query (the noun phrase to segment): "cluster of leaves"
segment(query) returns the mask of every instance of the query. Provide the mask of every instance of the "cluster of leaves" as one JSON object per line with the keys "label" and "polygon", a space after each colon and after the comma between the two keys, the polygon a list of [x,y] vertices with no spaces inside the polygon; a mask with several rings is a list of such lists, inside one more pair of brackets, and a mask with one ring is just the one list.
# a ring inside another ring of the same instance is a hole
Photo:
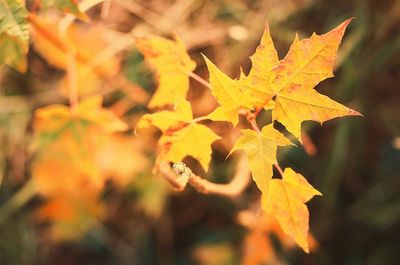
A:
{"label": "cluster of leaves", "polygon": [[[34,155],[31,169],[35,190],[47,201],[36,211],[35,218],[40,221],[51,221],[50,234],[54,240],[76,239],[83,235],[100,220],[107,218],[106,206],[101,199],[107,182],[111,180],[119,187],[125,187],[132,182],[134,176],[149,172],[149,162],[142,145],[135,136],[123,134],[129,127],[116,113],[103,107],[103,97],[97,93],[101,86],[119,73],[120,59],[115,56],[109,56],[100,62],[91,65],[91,58],[110,45],[110,41],[104,38],[104,33],[108,30],[102,26],[84,27],[84,25],[72,24],[64,31],[48,29],[55,28],[59,29],[62,22],[59,14],[50,12],[30,13],[29,17],[23,1],[9,1],[0,3],[4,17],[0,24],[4,29],[1,39],[6,41],[10,35],[10,42],[0,42],[2,63],[6,63],[23,73],[26,69],[26,54],[28,50],[30,36],[35,50],[49,65],[66,72],[54,82],[57,93],[71,99],[71,84],[75,85],[76,99],[69,107],[59,104],[49,105],[38,109],[34,112],[32,151]],[[63,12],[71,13],[82,19],[87,20],[87,16],[79,10],[75,1],[40,1],[42,9],[46,10],[53,6]],[[145,204],[142,208],[151,215],[158,215],[160,211],[155,208],[148,209]],[[75,76],[76,80],[71,82],[69,71]],[[161,188],[159,198],[163,198],[165,191]],[[17,48],[24,52],[17,53]]]}
{"label": "cluster of leaves", "polygon": [[[105,29],[92,27],[86,34],[87,41],[78,40],[80,28],[73,25],[64,32],[49,32],[46,27],[55,20],[27,13],[24,1],[5,0],[0,3],[0,63],[5,63],[20,71],[26,71],[26,56],[29,45],[29,25],[31,25],[34,47],[48,63],[59,69],[74,72],[63,76],[58,85],[65,96],[69,97],[70,105],[50,105],[35,111],[33,148],[36,154],[32,169],[32,176],[38,192],[48,200],[37,214],[38,218],[52,220],[52,234],[58,238],[69,238],[83,233],[99,219],[104,218],[105,212],[100,199],[107,180],[112,179],[118,184],[125,185],[135,173],[145,170],[147,160],[135,145],[135,141],[141,138],[140,131],[153,125],[161,130],[163,136],[159,137],[155,173],[162,162],[180,162],[189,156],[197,160],[204,170],[208,172],[212,151],[212,144],[221,138],[203,123],[207,120],[229,122],[235,127],[239,124],[239,115],[244,114],[250,129],[244,129],[229,153],[241,150],[245,153],[253,179],[262,193],[261,204],[264,215],[248,226],[253,231],[245,241],[245,245],[261,244],[270,248],[270,242],[264,237],[266,232],[271,231],[279,235],[280,240],[284,243],[283,232],[296,242],[305,252],[309,252],[309,213],[306,204],[312,197],[321,193],[311,186],[303,176],[290,168],[281,169],[277,160],[278,146],[289,146],[302,142],[301,127],[303,121],[313,120],[321,123],[336,117],[360,114],[317,92],[314,88],[318,83],[332,76],[337,50],[350,19],[345,21],[334,29],[323,35],[313,34],[310,38],[301,40],[296,37],[284,59],[279,59],[267,26],[255,52],[251,57],[252,67],[248,75],[241,73],[240,79],[232,79],[220,70],[208,58],[204,56],[208,69],[211,92],[220,106],[206,116],[194,118],[191,104],[186,98],[189,87],[189,79],[197,65],[189,56],[182,41],[176,36],[175,41],[156,36],[151,36],[135,39],[136,46],[143,54],[146,60],[156,71],[158,83],[157,90],[148,104],[148,108],[157,108],[157,112],[143,115],[135,126],[139,137],[120,134],[130,128],[114,112],[102,107],[102,96],[90,96],[98,85],[118,73],[120,61],[115,58],[91,65],[91,57],[104,48],[105,44],[96,33]],[[56,1],[41,1],[43,9],[53,6],[64,12],[71,13],[84,20],[89,19],[79,9],[74,1]],[[259,128],[256,118],[262,110],[272,112],[272,122]],[[245,256],[246,264],[267,261],[274,258],[270,256]],[[277,123],[282,124],[288,133],[294,136],[293,142],[273,126]],[[120,168],[121,160],[131,160],[136,163],[123,163],[127,168]],[[280,173],[281,178],[273,178],[273,167]],[[85,193],[81,192],[78,187],[84,187]]]}
{"label": "cluster of leaves", "polygon": [[[9,65],[20,71],[25,72],[27,67],[26,57],[29,47],[29,19],[28,12],[25,5],[25,0],[5,0],[0,3],[0,45],[1,49],[0,54],[0,63]],[[60,10],[60,11],[73,14],[84,20],[88,19],[87,15],[80,11],[77,3],[73,0],[48,0],[44,1],[39,1],[42,8],[47,8],[54,7]]]}
{"label": "cluster of leaves", "polygon": [[[253,129],[242,129],[242,134],[233,147],[230,153],[240,149],[245,151],[253,178],[262,193],[262,209],[278,220],[284,232],[290,236],[307,252],[309,251],[307,240],[309,214],[305,203],[314,196],[322,194],[309,184],[303,176],[289,168],[282,171],[277,163],[276,155],[278,147],[292,145],[291,141],[269,123],[259,130],[255,118],[262,109],[272,112],[273,122],[279,122],[301,142],[301,125],[303,121],[312,120],[321,123],[330,119],[347,115],[360,115],[356,112],[319,93],[313,89],[322,80],[331,77],[338,47],[347,26],[351,20],[347,20],[325,35],[314,35],[310,38],[301,40],[296,37],[284,59],[279,60],[267,26],[256,52],[251,56],[252,67],[248,75],[242,73],[240,79],[233,80],[217,68],[209,59],[205,58],[209,70],[211,90],[220,105],[210,115],[193,119],[190,105],[185,99],[189,78],[188,74],[194,67],[188,55],[184,53],[181,42],[177,40],[174,47],[171,41],[157,37],[142,39],[138,42],[139,48],[157,71],[159,86],[151,102],[150,107],[161,107],[167,104],[175,105],[173,111],[165,110],[143,116],[136,129],[147,127],[151,124],[159,128],[164,133],[159,141],[158,160],[176,162],[190,156],[198,160],[206,172],[211,158],[211,144],[219,138],[207,127],[198,123],[206,119],[229,122],[236,126],[239,121],[238,115],[244,110]],[[283,179],[272,179],[274,165],[279,169]],[[167,78],[174,86],[165,87]]]}
{"label": "cluster of leaves", "polygon": [[[118,185],[126,185],[134,173],[145,169],[146,161],[136,150],[135,140],[117,133],[127,129],[127,125],[120,120],[116,115],[101,106],[102,102],[101,97],[95,96],[84,100],[72,111],[64,105],[52,105],[36,110],[34,128],[35,132],[33,146],[36,152],[36,157],[32,167],[32,175],[37,191],[49,200],[40,208],[37,217],[41,220],[48,220],[53,222],[51,234],[56,239],[69,239],[78,237],[88,230],[93,224],[94,220],[103,218],[103,207],[100,201],[101,193],[107,180],[112,178]],[[123,161],[134,158],[141,166]],[[84,188],[84,193],[80,188]]]}

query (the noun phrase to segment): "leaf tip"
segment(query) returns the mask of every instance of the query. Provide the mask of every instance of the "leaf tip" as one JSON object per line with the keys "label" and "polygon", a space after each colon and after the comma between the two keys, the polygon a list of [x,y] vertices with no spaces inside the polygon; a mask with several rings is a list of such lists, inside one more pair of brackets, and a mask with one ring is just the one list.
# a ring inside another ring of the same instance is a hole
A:
{"label": "leaf tip", "polygon": [[349,115],[355,116],[359,116],[364,117],[364,115],[354,110],[350,109],[349,111]]}
{"label": "leaf tip", "polygon": [[310,253],[309,249],[308,244],[306,246],[302,246],[302,250],[303,249],[305,253],[309,254]]}
{"label": "leaf tip", "polygon": [[270,31],[270,29],[268,21],[265,22],[265,27],[264,31],[265,33],[269,33]]}
{"label": "leaf tip", "polygon": [[208,57],[202,53],[200,53],[203,58],[205,61],[207,65],[207,67],[211,64],[212,65],[213,64],[209,58],[208,60]]}
{"label": "leaf tip", "polygon": [[338,26],[336,27],[335,31],[342,32],[344,32],[345,31],[347,27],[354,18],[355,20],[355,17],[351,17],[347,19]]}

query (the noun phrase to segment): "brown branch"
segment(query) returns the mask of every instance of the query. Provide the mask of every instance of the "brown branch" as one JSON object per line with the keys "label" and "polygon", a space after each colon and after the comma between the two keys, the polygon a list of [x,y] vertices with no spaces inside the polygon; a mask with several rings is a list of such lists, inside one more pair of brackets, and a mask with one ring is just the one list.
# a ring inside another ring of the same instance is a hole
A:
{"label": "brown branch", "polygon": [[215,183],[205,179],[192,173],[187,177],[183,174],[178,176],[175,171],[165,162],[159,163],[158,170],[161,174],[171,185],[175,190],[180,191],[184,190],[187,184],[191,185],[195,189],[200,193],[206,194],[210,194],[229,197],[234,197],[240,194],[247,186],[250,181],[250,173],[247,165],[247,161],[243,155],[239,159],[234,177],[232,179],[229,183],[223,184]]}
{"label": "brown branch", "polygon": [[183,191],[185,188],[188,182],[188,180],[183,178],[180,178],[170,166],[168,162],[162,162],[156,164],[156,169],[155,171],[157,172],[168,181],[174,190],[179,191]]}

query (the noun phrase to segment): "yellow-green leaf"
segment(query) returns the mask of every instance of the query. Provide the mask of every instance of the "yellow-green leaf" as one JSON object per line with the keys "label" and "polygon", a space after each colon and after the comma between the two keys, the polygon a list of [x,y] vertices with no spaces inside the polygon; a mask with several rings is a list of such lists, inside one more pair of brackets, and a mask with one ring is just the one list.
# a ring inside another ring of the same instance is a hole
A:
{"label": "yellow-green leaf", "polygon": [[295,172],[290,168],[286,168],[282,179],[272,179],[270,185],[268,194],[262,198],[263,204],[263,209],[276,218],[284,232],[292,238],[305,252],[309,253],[308,240],[307,241],[309,226],[309,214],[308,209],[305,203],[311,199],[314,195],[322,195],[319,191],[312,187],[302,175]]}
{"label": "yellow-green leaf", "polygon": [[160,145],[160,155],[163,160],[174,162],[182,161],[186,156],[190,156],[199,161],[203,168],[207,171],[208,169],[212,151],[211,146],[212,143],[221,138],[206,126],[194,123],[191,123],[186,126],[179,130],[178,130],[171,134],[164,134],[161,138],[159,143]]}
{"label": "yellow-green leaf", "polygon": [[163,133],[163,134],[159,141],[159,159],[172,162],[178,162],[183,160],[186,156],[190,156],[199,161],[203,168],[207,171],[209,163],[211,159],[211,144],[220,137],[207,127],[193,122],[193,117],[191,107],[189,102],[182,99],[175,105],[174,111],[162,111],[151,114],[145,114],[139,121],[136,127],[137,130],[153,125],[159,128]]}
{"label": "yellow-green leaf", "polygon": [[127,129],[127,125],[123,122],[112,112],[102,107],[102,98],[99,96],[94,96],[81,101],[77,106],[75,110],[72,110],[65,105],[57,104],[47,106],[36,110],[35,113],[35,131],[37,134],[54,132],[60,130],[69,122],[75,120],[79,120],[87,122],[90,124],[98,126],[98,128],[108,132],[115,132],[122,131]]}
{"label": "yellow-green leaf", "polygon": [[169,128],[178,126],[182,123],[189,123],[193,119],[191,107],[189,102],[180,98],[175,105],[173,111],[161,111],[151,114],[147,114],[143,115],[139,121],[136,126],[136,130],[148,127],[151,125],[158,127],[161,131],[165,132]]}
{"label": "yellow-green leaf", "polygon": [[216,98],[218,102],[221,106],[215,110],[217,113],[212,113],[208,115],[209,118],[215,120],[226,120],[231,122],[236,126],[238,122],[238,110],[243,107],[250,109],[252,109],[253,104],[251,103],[254,101],[252,97],[244,93],[244,84],[243,80],[234,80],[225,74],[214,65],[208,58],[204,56],[208,69],[210,77],[210,81],[212,90],[212,93]]}
{"label": "yellow-green leaf", "polygon": [[0,64],[7,64],[21,72],[25,72],[27,67],[26,58],[29,46],[29,28],[27,19],[28,13],[25,7],[25,1],[7,0],[0,0]]}
{"label": "yellow-green leaf", "polygon": [[274,129],[272,125],[268,125],[262,128],[261,133],[247,129],[242,130],[243,135],[237,141],[232,149],[231,153],[237,150],[244,150],[247,156],[249,166],[252,173],[252,176],[258,187],[265,196],[268,192],[269,184],[273,174],[273,164],[276,163],[276,154],[278,146],[286,146],[291,144],[289,140],[282,134],[278,131]]}

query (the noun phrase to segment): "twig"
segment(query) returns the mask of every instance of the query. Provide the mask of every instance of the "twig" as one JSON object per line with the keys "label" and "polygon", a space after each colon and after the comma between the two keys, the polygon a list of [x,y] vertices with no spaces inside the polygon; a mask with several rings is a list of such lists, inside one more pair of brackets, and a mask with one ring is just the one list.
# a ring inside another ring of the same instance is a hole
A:
{"label": "twig", "polygon": [[188,183],[188,179],[180,178],[176,175],[175,171],[170,167],[169,163],[163,161],[163,162],[156,163],[156,167],[155,168],[158,173],[168,181],[174,190],[179,191],[183,191]]}
{"label": "twig", "polygon": [[182,191],[186,187],[187,183],[197,190],[199,193],[216,195],[228,197],[234,197],[240,194],[247,186],[250,180],[250,173],[247,165],[247,161],[243,155],[239,159],[237,164],[237,168],[234,176],[230,182],[226,184],[220,184],[212,182],[203,178],[192,173],[188,179],[177,176],[175,172],[171,168],[168,163],[164,163],[160,165],[160,172],[165,179],[172,185],[174,189],[178,191]]}

